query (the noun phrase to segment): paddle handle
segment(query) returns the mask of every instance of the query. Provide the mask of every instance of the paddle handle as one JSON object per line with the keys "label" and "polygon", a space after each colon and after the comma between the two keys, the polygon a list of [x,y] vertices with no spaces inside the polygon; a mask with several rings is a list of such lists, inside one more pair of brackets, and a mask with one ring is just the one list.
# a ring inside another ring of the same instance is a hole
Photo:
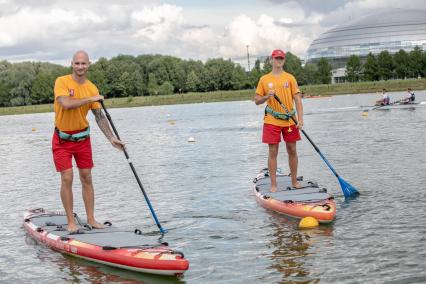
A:
{"label": "paddle handle", "polygon": [[[123,151],[125,156],[132,171],[141,190],[153,217],[161,233],[164,234],[167,232],[161,225],[157,217],[153,208],[140,179],[126,150],[123,146]],[[100,100],[101,105],[112,128],[114,133],[119,140],[121,140],[117,130],[113,122],[111,117],[104,104],[104,100]]]}

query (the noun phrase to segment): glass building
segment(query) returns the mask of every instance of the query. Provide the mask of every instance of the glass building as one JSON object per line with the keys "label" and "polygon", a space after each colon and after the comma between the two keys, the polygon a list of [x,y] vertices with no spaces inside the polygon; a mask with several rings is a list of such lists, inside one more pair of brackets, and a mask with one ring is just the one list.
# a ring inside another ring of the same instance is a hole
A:
{"label": "glass building", "polygon": [[402,49],[408,52],[418,46],[426,51],[426,10],[411,10],[393,9],[366,16],[350,22],[344,25],[330,30],[324,33],[318,38],[312,42],[307,52],[306,62],[315,62],[323,57],[327,59],[336,68],[344,66],[349,56],[353,55],[357,55],[363,58],[369,53],[377,54],[384,50],[388,50],[391,53],[395,53]]}

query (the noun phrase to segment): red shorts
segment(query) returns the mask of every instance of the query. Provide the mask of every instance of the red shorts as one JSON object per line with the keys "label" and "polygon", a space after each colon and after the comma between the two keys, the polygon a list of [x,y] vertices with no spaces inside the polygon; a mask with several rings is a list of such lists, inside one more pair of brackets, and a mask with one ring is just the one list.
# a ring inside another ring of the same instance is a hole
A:
{"label": "red shorts", "polygon": [[300,132],[298,128],[294,125],[292,125],[288,127],[282,127],[265,123],[263,127],[263,134],[262,141],[263,143],[272,144],[277,144],[281,142],[281,133],[283,137],[284,142],[295,142],[301,140]]}
{"label": "red shorts", "polygon": [[[86,169],[93,168],[94,164],[92,158],[92,151],[91,146],[90,137],[82,141],[76,142],[61,140],[55,130],[52,139],[52,147],[53,157],[56,169],[59,172],[72,168],[72,159],[73,155],[79,169]],[[73,131],[68,133],[73,135]],[[80,132],[79,131],[75,131],[74,133]]]}

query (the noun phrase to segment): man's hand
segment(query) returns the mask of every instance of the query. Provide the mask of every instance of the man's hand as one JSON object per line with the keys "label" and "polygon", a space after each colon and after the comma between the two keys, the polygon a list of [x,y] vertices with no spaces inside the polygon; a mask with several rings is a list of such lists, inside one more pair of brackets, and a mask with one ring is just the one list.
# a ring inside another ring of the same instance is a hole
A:
{"label": "man's hand", "polygon": [[121,150],[123,150],[125,146],[125,143],[113,136],[113,137],[109,138],[111,139],[109,140],[112,145],[113,146],[118,149]]}
{"label": "man's hand", "polygon": [[100,95],[95,95],[97,96],[93,96],[89,98],[89,101],[92,102],[96,102],[104,99],[104,96]]}
{"label": "man's hand", "polygon": [[303,125],[304,125],[303,120],[299,120],[297,126],[298,129],[302,129]]}

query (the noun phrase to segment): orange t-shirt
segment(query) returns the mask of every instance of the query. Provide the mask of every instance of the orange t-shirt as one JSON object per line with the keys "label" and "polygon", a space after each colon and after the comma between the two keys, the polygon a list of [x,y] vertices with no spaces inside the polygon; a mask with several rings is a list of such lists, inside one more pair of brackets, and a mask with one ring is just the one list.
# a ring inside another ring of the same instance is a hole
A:
{"label": "orange t-shirt", "polygon": [[87,118],[87,114],[89,110],[102,108],[101,107],[100,103],[96,102],[89,103],[74,109],[66,110],[60,105],[56,98],[60,96],[68,96],[72,98],[79,99],[95,96],[99,94],[97,87],[91,82],[87,80],[82,84],[77,83],[72,77],[72,75],[66,75],[57,78],[55,83],[54,90],[55,99],[54,103],[55,119],[55,126],[62,131],[72,131],[86,129],[89,125]]}
{"label": "orange t-shirt", "polygon": [[[272,72],[261,77],[258,84],[256,91],[256,95],[264,96],[268,94],[270,90],[275,90],[275,94],[279,97],[282,103],[286,106],[289,111],[292,111],[294,107],[294,96],[300,92],[298,86],[296,79],[290,73],[284,72],[279,75],[273,75]],[[277,119],[271,115],[272,114],[267,113],[264,118],[264,123],[270,124],[282,127],[286,127],[294,124],[293,120],[288,120]],[[282,113],[286,113],[286,112],[275,98],[269,98],[267,101],[268,106],[269,106],[275,111]]]}

